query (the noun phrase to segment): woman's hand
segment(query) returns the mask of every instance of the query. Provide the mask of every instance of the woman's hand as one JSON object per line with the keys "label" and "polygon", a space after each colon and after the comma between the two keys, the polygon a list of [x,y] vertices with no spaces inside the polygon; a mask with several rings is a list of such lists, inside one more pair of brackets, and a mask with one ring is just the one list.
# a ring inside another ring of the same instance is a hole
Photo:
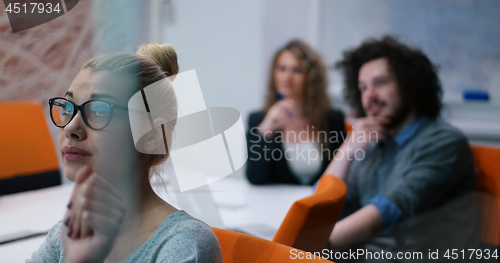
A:
{"label": "woman's hand", "polygon": [[295,102],[290,99],[282,99],[284,100],[277,101],[268,111],[263,121],[259,126],[259,131],[263,136],[278,129],[283,127],[287,123],[289,122],[291,118],[288,114],[293,114],[293,110],[295,107]]}
{"label": "woman's hand", "polygon": [[66,261],[71,263],[88,262],[103,262],[113,247],[114,240],[117,234],[125,214],[125,207],[114,187],[110,184],[101,176],[93,172],[91,166],[86,166],[77,172],[75,179],[75,184],[65,217],[64,222],[65,225],[62,230],[62,239]]}

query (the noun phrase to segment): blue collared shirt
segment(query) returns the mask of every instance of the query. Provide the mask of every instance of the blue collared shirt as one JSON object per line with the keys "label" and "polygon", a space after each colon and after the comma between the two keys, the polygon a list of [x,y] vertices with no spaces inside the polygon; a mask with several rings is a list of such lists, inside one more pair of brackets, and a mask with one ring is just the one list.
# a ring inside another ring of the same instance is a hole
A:
{"label": "blue collared shirt", "polygon": [[413,138],[415,137],[415,136],[422,126],[426,124],[429,120],[427,117],[417,117],[411,120],[393,139],[396,144],[400,147],[402,147]]}

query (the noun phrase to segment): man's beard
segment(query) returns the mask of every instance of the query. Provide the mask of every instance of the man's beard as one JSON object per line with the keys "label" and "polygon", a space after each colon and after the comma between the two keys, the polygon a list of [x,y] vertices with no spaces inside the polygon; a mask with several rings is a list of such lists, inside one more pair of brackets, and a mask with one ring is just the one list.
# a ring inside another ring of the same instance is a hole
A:
{"label": "man's beard", "polygon": [[391,116],[386,116],[389,118],[390,122],[385,126],[387,129],[391,129],[397,127],[403,123],[408,115],[410,113],[411,109],[409,105],[403,103],[400,107],[397,108]]}
{"label": "man's beard", "polygon": [[[401,105],[393,110],[392,114],[385,116],[377,114],[373,116],[381,116],[386,117],[388,118],[390,122],[388,124],[384,125],[385,128],[390,129],[397,127],[403,123],[408,115],[411,111],[411,109],[410,105],[403,103],[401,103]],[[384,106],[382,107],[387,107],[387,103],[378,100],[374,100],[369,103],[374,103]],[[368,109],[365,109],[365,112],[368,112]]]}

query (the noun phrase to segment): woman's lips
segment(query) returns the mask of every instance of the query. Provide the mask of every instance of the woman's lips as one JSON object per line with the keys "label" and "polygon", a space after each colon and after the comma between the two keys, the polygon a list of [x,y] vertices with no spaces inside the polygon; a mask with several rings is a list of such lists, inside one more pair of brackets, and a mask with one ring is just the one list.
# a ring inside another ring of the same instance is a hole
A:
{"label": "woman's lips", "polygon": [[74,146],[65,146],[62,150],[64,157],[64,159],[70,161],[74,161],[79,160],[92,155],[88,152],[84,150]]}
{"label": "woman's lips", "polygon": [[83,158],[89,156],[87,155],[77,154],[69,153],[65,153],[64,156],[65,159],[69,161],[74,161],[79,160]]}

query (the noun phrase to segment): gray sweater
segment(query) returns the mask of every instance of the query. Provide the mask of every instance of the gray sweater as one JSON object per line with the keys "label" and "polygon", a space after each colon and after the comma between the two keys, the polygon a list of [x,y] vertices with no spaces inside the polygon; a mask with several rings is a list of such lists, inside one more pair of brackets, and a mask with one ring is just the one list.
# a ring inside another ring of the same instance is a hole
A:
{"label": "gray sweater", "polygon": [[[168,216],[165,220],[145,243],[122,262],[124,263],[143,262],[170,262],[174,263],[195,262],[222,262],[222,257],[220,247],[217,239],[210,227],[201,221],[192,217],[182,210]],[[34,252],[30,259],[26,260],[26,263],[37,262],[35,263],[64,262],[63,250],[60,236],[61,234],[62,221],[60,221],[50,230],[45,241],[41,245],[38,251]]]}
{"label": "gray sweater", "polygon": [[[423,252],[423,259],[428,261],[429,249],[433,252],[439,249],[439,260],[445,260],[444,254],[447,249],[466,249],[478,248],[480,233],[480,221],[477,198],[474,192],[476,175],[473,162],[472,152],[466,137],[459,130],[444,122],[416,119],[403,128],[394,139],[372,144],[367,148],[365,159],[353,161],[346,181],[348,192],[342,217],[346,217],[368,204],[374,204],[380,212],[384,226],[384,231],[368,242],[351,247],[351,249],[361,248],[373,252],[379,251],[392,252],[394,257],[390,262],[412,262],[412,260],[396,259],[397,252]],[[375,262],[386,262],[390,260],[379,260]],[[372,262],[368,256],[366,262]]]}

